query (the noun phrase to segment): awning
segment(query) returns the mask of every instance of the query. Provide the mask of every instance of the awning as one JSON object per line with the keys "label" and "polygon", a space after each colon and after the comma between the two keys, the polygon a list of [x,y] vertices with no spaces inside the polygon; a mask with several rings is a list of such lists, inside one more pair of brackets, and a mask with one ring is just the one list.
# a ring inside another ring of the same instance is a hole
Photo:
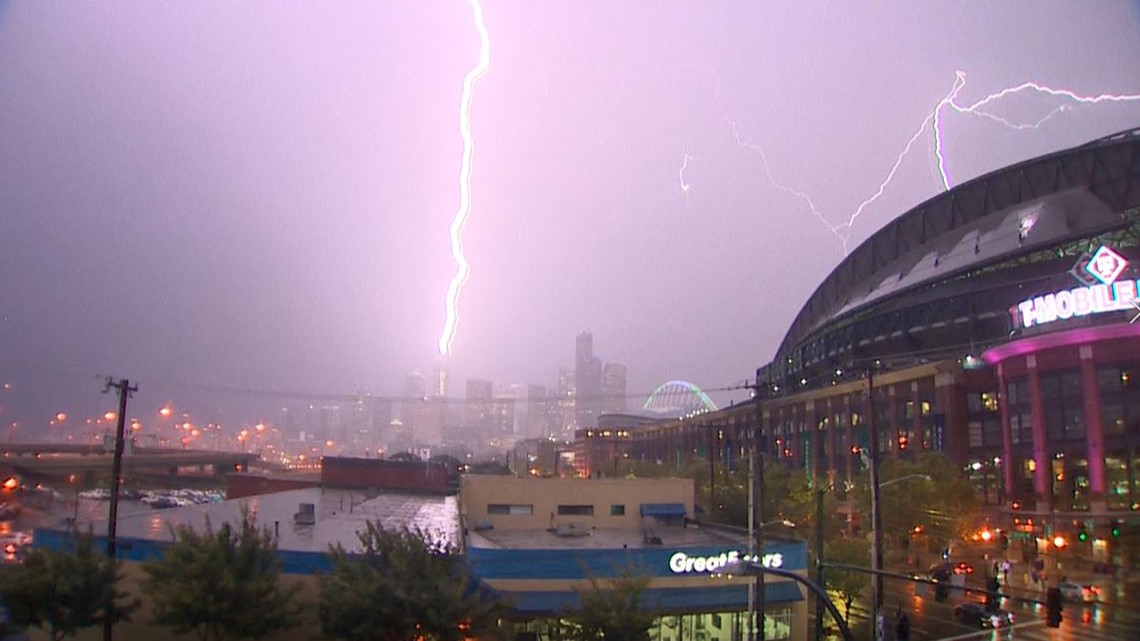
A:
{"label": "awning", "polygon": [[684,517],[687,512],[683,503],[649,503],[640,505],[640,516],[669,517]]}

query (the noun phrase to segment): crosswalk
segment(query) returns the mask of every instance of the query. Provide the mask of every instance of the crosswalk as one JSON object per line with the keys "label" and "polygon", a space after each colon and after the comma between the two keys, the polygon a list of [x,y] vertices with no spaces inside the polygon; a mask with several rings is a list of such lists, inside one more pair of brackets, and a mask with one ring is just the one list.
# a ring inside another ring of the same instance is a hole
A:
{"label": "crosswalk", "polygon": [[1017,624],[1008,629],[997,631],[989,630],[943,637],[932,641],[1140,641],[1140,624],[1110,621],[1097,623],[1077,621],[1063,621],[1060,628],[1047,628],[1043,621],[1031,621]]}

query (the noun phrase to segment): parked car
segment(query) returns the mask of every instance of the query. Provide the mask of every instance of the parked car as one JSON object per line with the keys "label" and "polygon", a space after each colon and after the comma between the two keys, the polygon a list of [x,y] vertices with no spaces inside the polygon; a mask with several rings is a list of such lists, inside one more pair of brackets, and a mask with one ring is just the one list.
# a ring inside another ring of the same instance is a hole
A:
{"label": "parked car", "polygon": [[1099,601],[1102,593],[1101,588],[1095,585],[1082,585],[1075,582],[1066,580],[1061,582],[1058,586],[1063,599],[1068,602],[1079,603],[1087,603]]}
{"label": "parked car", "polygon": [[953,612],[955,620],[972,627],[984,629],[995,629],[1008,627],[1014,623],[1014,614],[1004,610],[997,610],[993,612],[987,612],[982,604],[973,602],[966,602],[955,606]]}

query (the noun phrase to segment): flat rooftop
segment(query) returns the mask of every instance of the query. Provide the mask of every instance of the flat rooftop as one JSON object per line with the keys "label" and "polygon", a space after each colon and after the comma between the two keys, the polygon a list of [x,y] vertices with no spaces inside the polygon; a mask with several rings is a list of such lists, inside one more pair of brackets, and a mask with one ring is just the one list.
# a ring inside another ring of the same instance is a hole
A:
{"label": "flat rooftop", "polygon": [[[187,524],[201,532],[209,521],[215,528],[225,522],[235,523],[240,521],[243,508],[256,515],[258,524],[278,533],[278,550],[325,553],[330,545],[340,544],[349,551],[358,550],[357,532],[365,530],[367,520],[377,522],[387,529],[414,528],[441,535],[448,542],[459,546],[459,513],[456,497],[386,492],[370,497],[361,492],[326,488],[307,488],[178,508],[119,510],[117,538],[167,542],[172,541],[171,528]],[[316,522],[311,525],[294,524],[293,516],[303,503],[313,503]],[[107,521],[103,519],[90,522],[95,536],[105,536]]]}
{"label": "flat rooftop", "polygon": [[640,529],[594,529],[584,530],[584,535],[561,536],[552,530],[468,530],[467,547],[497,549],[621,549],[695,547],[704,546],[733,545],[748,546],[748,536],[712,527],[702,527],[691,524],[685,527],[677,526],[657,526],[651,535],[661,539],[661,544],[646,544]]}

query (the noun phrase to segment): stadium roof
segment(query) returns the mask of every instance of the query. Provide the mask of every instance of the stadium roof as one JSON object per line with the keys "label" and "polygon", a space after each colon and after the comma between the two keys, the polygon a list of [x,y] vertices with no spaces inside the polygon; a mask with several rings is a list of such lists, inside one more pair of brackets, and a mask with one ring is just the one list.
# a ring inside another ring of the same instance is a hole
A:
{"label": "stadium roof", "polygon": [[776,354],[779,360],[822,326],[890,296],[1020,252],[1125,226],[1121,213],[1140,205],[1140,129],[1135,129],[996,170],[936,196],[899,216],[851,252],[814,291],[793,321]]}

